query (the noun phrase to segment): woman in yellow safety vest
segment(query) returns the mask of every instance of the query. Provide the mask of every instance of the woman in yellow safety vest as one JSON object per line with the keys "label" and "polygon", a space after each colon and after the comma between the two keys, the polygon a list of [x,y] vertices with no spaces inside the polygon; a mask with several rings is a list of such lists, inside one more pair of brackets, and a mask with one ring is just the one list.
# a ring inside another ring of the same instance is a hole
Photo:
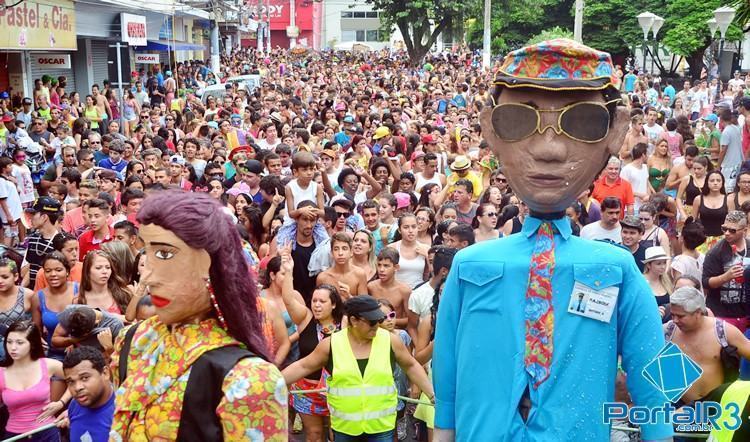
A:
{"label": "woman in yellow safety vest", "polygon": [[433,401],[434,397],[433,388],[423,368],[411,355],[398,336],[378,327],[386,318],[376,299],[368,295],[361,295],[350,298],[345,305],[349,326],[322,340],[311,354],[287,367],[282,373],[288,385],[312,372],[325,367],[331,374],[328,383],[328,405],[335,442],[359,441],[378,442],[392,441],[396,424],[397,392],[393,375],[394,362],[398,364],[412,381]]}

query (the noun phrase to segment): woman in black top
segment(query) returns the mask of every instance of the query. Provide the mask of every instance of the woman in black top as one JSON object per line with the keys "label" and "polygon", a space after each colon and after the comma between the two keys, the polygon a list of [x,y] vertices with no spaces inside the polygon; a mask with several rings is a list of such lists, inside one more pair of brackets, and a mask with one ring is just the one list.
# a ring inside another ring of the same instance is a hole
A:
{"label": "woman in black top", "polygon": [[702,191],[702,195],[698,196],[693,203],[693,213],[697,220],[700,220],[704,227],[704,231],[707,237],[706,242],[698,249],[701,253],[705,253],[723,237],[721,227],[728,212],[728,200],[725,191],[725,180],[723,175],[719,170],[714,170],[708,174]]}
{"label": "woman in black top", "polygon": [[[336,288],[328,284],[322,284],[316,287],[312,295],[311,308],[313,318],[299,333],[299,359],[304,358],[314,351],[320,341],[341,329],[341,323],[344,313],[343,304]],[[307,442],[321,442],[325,440],[323,431],[326,418],[329,414],[325,396],[319,393],[292,395],[292,408],[301,415]],[[325,388],[329,373],[324,370],[319,370],[293,384],[289,390],[309,390]]]}
{"label": "woman in black top", "polygon": [[708,159],[705,157],[699,157],[694,160],[692,168],[689,174],[681,180],[678,190],[677,199],[683,219],[685,219],[689,216],[693,215],[692,210],[692,206],[695,199],[701,194],[701,190],[705,184],[706,175],[708,171]]}

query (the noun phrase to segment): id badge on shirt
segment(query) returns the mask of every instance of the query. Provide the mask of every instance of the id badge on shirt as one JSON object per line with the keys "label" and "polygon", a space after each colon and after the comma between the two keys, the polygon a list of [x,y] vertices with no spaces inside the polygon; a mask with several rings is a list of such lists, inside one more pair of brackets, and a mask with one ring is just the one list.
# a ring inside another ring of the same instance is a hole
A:
{"label": "id badge on shirt", "polygon": [[595,290],[579,282],[575,282],[568,307],[568,312],[577,315],[609,323],[613,312],[616,305],[619,292],[619,288],[615,286],[605,288],[599,290]]}

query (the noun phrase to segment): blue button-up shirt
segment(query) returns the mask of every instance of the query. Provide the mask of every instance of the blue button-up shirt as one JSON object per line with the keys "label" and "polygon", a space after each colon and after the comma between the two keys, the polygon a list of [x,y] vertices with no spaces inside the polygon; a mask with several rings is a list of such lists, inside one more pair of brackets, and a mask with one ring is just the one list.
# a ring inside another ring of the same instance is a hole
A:
{"label": "blue button-up shirt", "polygon": [[[531,257],[541,219],[527,216],[521,234],[480,243],[458,252],[444,287],[437,319],[433,364],[436,405],[435,428],[455,429],[456,441],[490,441],[507,442],[530,441],[609,441],[610,426],[603,424],[603,402],[614,400],[618,355],[622,355],[622,364],[628,375],[627,384],[635,406],[661,407],[666,400],[641,374],[643,367],[652,360],[665,343],[655,298],[628,252],[615,246],[572,236],[569,219],[554,219],[555,265],[552,281],[554,318],[553,355],[549,378],[535,390],[524,367],[525,335],[524,309]],[[567,309],[576,280],[593,289],[619,287],[617,304],[609,323],[568,313]],[[662,422],[641,427],[643,439],[650,440],[671,437],[672,427]],[[519,416],[518,405],[528,385],[532,407],[526,422]]]}

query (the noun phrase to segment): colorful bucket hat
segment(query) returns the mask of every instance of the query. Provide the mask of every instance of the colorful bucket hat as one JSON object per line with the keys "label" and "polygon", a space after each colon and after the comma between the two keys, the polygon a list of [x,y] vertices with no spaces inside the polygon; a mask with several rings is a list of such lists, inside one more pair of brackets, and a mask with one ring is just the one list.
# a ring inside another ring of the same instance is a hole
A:
{"label": "colorful bucket hat", "polygon": [[610,54],[596,50],[570,39],[553,39],[519,49],[508,54],[505,58],[496,76],[494,84],[501,87],[515,88],[524,87],[548,90],[602,90],[616,87],[617,80]]}

